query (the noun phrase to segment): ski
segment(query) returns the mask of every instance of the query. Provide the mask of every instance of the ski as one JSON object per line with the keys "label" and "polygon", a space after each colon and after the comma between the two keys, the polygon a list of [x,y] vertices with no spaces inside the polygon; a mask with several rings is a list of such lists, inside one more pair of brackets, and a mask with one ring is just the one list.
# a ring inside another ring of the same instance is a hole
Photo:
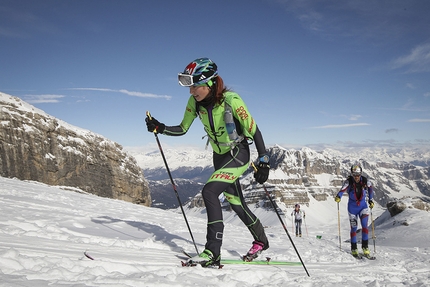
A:
{"label": "ski", "polygon": [[88,259],[93,260],[95,259],[86,252],[88,251],[85,251],[84,254]]}
{"label": "ski", "polygon": [[[204,268],[214,268],[219,269],[223,268],[224,265],[232,264],[241,265],[273,265],[294,266],[299,266],[302,264],[299,262],[282,261],[264,260],[245,261],[238,259],[222,259],[219,266],[215,265],[216,266],[209,266]],[[181,261],[181,265],[184,267],[194,267],[199,265],[196,263],[192,263]]]}
{"label": "ski", "polygon": [[244,261],[240,259],[221,259],[221,264],[234,264],[253,265],[279,265],[294,266],[298,266],[303,265],[299,262],[285,261],[279,261],[271,260],[271,258],[267,257],[266,260],[260,260]]}
{"label": "ski", "polygon": [[364,258],[370,260],[376,260],[376,257],[374,256],[368,255],[364,255],[363,253],[362,258]]}
{"label": "ski", "polygon": [[356,255],[351,255],[355,258],[359,260],[364,259],[372,260],[376,260],[376,257],[375,256],[360,254]]}
{"label": "ski", "polygon": [[[277,261],[271,260],[271,258],[266,256],[266,260],[259,260],[245,261],[242,259],[221,259],[221,265],[231,264],[254,265],[279,265],[298,266],[302,264],[299,262],[281,261]],[[191,263],[181,261],[182,266],[191,267],[196,266],[196,264],[189,264]],[[182,250],[182,252],[186,257],[190,258],[193,256],[186,252],[187,251]]]}

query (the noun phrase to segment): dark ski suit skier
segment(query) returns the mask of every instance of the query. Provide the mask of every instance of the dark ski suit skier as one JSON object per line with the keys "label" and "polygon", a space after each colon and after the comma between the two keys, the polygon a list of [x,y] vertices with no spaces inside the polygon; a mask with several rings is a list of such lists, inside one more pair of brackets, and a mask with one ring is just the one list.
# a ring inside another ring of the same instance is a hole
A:
{"label": "dark ski suit skier", "polygon": [[374,205],[373,198],[373,189],[372,184],[366,177],[362,176],[362,169],[360,165],[356,164],[351,167],[351,175],[345,180],[341,189],[335,198],[335,201],[339,203],[344,192],[347,192],[349,197],[348,204],[348,211],[350,223],[351,252],[353,256],[358,256],[357,241],[356,235],[358,223],[358,218],[360,218],[362,230],[362,244],[363,254],[367,256],[370,255],[370,251],[368,247],[368,224],[369,210],[365,199],[368,198],[369,207],[372,209]]}
{"label": "dark ski suit skier", "polygon": [[[171,136],[182,136],[187,132],[196,117],[200,119],[207,134],[207,138],[213,150],[213,163],[215,170],[203,188],[202,195],[206,207],[208,220],[205,250],[200,254],[190,259],[189,262],[197,263],[203,266],[219,265],[224,226],[219,196],[223,193],[233,209],[248,228],[254,240],[251,248],[243,259],[251,261],[270,246],[262,224],[258,218],[251,212],[244,200],[240,184],[238,178],[249,168],[250,152],[248,140],[253,140],[259,155],[257,169],[253,176],[260,185],[268,179],[269,171],[269,160],[261,133],[254,119],[249,112],[244,102],[238,94],[227,89],[218,73],[216,64],[208,58],[199,58],[188,64],[183,72],[178,74],[178,79],[181,86],[189,87],[190,94],[182,121],[178,126],[167,126],[153,118],[146,118],[148,131]],[[228,132],[234,121],[235,126]]]}

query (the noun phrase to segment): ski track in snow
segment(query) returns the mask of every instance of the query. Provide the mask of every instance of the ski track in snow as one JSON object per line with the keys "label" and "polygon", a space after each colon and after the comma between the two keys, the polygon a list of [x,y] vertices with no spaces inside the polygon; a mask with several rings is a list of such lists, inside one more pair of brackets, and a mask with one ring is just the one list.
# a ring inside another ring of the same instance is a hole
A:
{"label": "ski track in snow", "polygon": [[[38,183],[0,177],[0,286],[218,286],[430,286],[429,225],[429,213],[413,209],[405,211],[394,218],[381,216],[385,220],[376,226],[376,246],[371,238],[368,245],[378,260],[356,259],[349,254],[349,225],[346,213],[346,200],[342,201],[341,220],[341,251],[339,245],[337,214],[334,201],[318,202],[314,200],[306,208],[306,225],[301,226],[305,237],[297,238],[291,230],[291,221],[288,211],[283,217],[290,235],[311,277],[307,277],[304,266],[227,265],[222,269],[189,268],[181,267],[181,250],[196,253],[182,214],[175,210],[163,210],[61,189]],[[254,209],[264,224],[270,241],[270,248],[262,254],[275,260],[300,261],[287,235],[275,213],[258,208]],[[231,212],[225,212],[223,258],[236,258],[246,252],[252,241],[248,231]],[[199,250],[203,251],[206,231],[206,216],[203,210],[187,210],[187,217]],[[373,210],[375,218],[383,213],[384,209],[380,207]],[[83,255],[86,250],[95,260],[91,260]],[[407,226],[398,223],[407,221],[411,224]]]}

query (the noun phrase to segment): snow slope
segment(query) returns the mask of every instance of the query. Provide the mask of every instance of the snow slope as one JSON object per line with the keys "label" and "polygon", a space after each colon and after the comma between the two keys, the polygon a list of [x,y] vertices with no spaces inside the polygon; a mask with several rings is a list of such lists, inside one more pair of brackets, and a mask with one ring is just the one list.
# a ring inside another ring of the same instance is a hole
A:
{"label": "snow slope", "polygon": [[[0,286],[210,286],[430,286],[430,261],[429,238],[430,216],[428,212],[411,208],[392,218],[378,206],[373,210],[373,218],[378,217],[376,229],[376,261],[356,260],[349,253],[349,232],[346,210],[346,200],[342,200],[340,209],[341,223],[341,251],[339,245],[337,207],[334,201],[320,202],[313,200],[303,208],[306,212],[306,225],[303,225],[304,237],[292,239],[310,274],[309,278],[302,266],[227,265],[222,269],[186,268],[180,266],[181,249],[194,253],[194,246],[181,213],[177,211],[145,207],[121,201],[98,197],[70,188],[51,187],[43,184],[0,177]],[[258,208],[256,212],[266,227],[271,246],[263,255],[277,260],[300,261],[286,233],[274,212]],[[252,240],[247,230],[232,213],[226,212],[225,217],[226,224],[222,254],[224,258],[236,258],[247,251]],[[187,216],[199,251],[204,249],[206,222],[204,210],[187,210]],[[282,216],[292,237],[290,209]],[[94,261],[84,257],[84,250],[96,259]],[[375,249],[370,239],[370,246],[373,254]]]}

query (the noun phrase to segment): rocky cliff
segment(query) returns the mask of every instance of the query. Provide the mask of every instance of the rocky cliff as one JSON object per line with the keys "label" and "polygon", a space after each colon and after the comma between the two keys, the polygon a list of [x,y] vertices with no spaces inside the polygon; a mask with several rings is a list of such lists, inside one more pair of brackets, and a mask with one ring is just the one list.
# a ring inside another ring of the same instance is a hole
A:
{"label": "rocky cliff", "polygon": [[80,129],[48,115],[42,111],[15,97],[0,93],[0,176],[7,177],[14,177],[24,180],[32,180],[54,185],[77,187],[87,192],[101,196],[150,206],[151,200],[148,184],[144,177],[141,169],[137,164],[135,159],[123,150],[122,146],[90,131]]}
{"label": "rocky cliff", "polygon": [[[358,161],[362,164],[365,176],[372,181],[375,193],[374,200],[383,206],[397,198],[409,197],[418,198],[423,202],[429,202],[430,190],[430,167],[425,163],[429,162],[430,155],[428,148],[418,149],[407,147],[389,151],[385,149],[356,149],[345,152],[329,149],[318,151],[305,147],[299,150],[284,148],[277,145],[268,148],[271,168],[269,178],[265,185],[271,194],[275,196],[276,201],[283,204],[287,208],[293,207],[297,203],[307,205],[314,199],[318,201],[331,200],[339,190],[343,182],[350,173],[350,168],[352,164]],[[210,175],[212,165],[211,154],[206,151],[181,150],[177,151],[170,149],[165,151],[175,180],[181,179],[178,189],[184,203],[191,194],[183,194],[185,179],[203,179],[199,184],[203,184]],[[246,201],[251,204],[257,204],[262,207],[271,206],[261,185],[255,183],[251,168],[240,179]],[[163,166],[163,162],[157,163],[156,159],[160,157],[159,153],[152,153],[144,154],[135,153],[136,158],[148,177],[160,179],[162,174],[159,170]],[[158,186],[154,185],[152,191],[154,203],[165,202],[167,197],[161,188],[160,181]],[[199,194],[190,201],[190,206],[200,207],[204,204]],[[253,154],[250,159],[256,159],[258,154]],[[173,206],[176,202],[172,200],[168,206]],[[425,165],[419,166],[412,163],[419,163]],[[165,191],[172,193],[171,188]],[[204,161],[198,161],[194,159],[204,159]],[[194,169],[189,168],[194,164]],[[187,191],[192,189],[186,187]],[[196,187],[201,189],[201,185]],[[164,171],[164,175],[168,174]]]}
{"label": "rocky cliff", "polygon": [[[405,162],[387,162],[380,160],[373,161],[366,158],[369,154],[363,153],[361,157],[345,155],[335,156],[336,152],[328,150],[319,153],[306,147],[299,150],[287,150],[277,145],[268,149],[270,156],[271,173],[266,184],[269,190],[277,199],[288,207],[292,207],[296,203],[308,205],[311,196],[319,201],[331,200],[339,190],[343,182],[350,173],[350,166],[356,162],[360,162],[363,167],[363,174],[372,182],[375,201],[384,206],[394,198],[400,198],[406,196],[414,198],[421,198],[421,201],[428,201],[430,190],[429,167],[421,167]],[[261,185],[256,185],[250,172],[244,175],[242,185],[247,201],[253,203],[265,198],[265,193]]]}

